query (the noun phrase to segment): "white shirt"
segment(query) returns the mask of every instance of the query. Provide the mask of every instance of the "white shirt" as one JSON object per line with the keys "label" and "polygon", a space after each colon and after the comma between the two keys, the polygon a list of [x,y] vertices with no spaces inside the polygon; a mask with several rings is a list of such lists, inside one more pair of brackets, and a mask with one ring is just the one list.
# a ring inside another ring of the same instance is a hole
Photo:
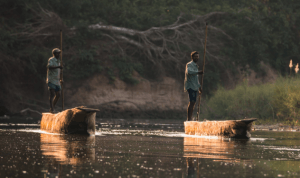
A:
{"label": "white shirt", "polygon": [[46,83],[50,82],[51,83],[56,85],[60,85],[60,69],[58,68],[49,70],[50,65],[51,67],[55,67],[60,65],[59,60],[54,57],[50,57],[52,58],[49,58],[47,68],[47,78]]}
{"label": "white shirt", "polygon": [[201,85],[200,84],[198,78],[198,66],[193,60],[189,62],[188,62],[186,66],[185,74],[184,87],[184,91],[188,91],[186,90],[191,89],[195,91],[198,91]]}

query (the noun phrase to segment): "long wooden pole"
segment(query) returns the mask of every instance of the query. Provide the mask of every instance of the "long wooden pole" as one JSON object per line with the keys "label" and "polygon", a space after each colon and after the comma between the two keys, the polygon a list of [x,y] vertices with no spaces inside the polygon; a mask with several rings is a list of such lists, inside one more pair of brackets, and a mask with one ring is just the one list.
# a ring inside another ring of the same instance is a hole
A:
{"label": "long wooden pole", "polygon": [[[62,110],[64,110],[64,89],[63,85],[64,87],[63,74],[63,69],[61,69],[60,72],[60,80],[62,81],[61,84],[61,88],[62,104]],[[63,66],[62,53],[63,52],[62,49],[62,30],[60,30],[60,51],[61,49],[60,58],[60,65]]]}
{"label": "long wooden pole", "polygon": [[[201,80],[201,91],[203,91],[203,83],[204,77],[205,61],[206,47],[207,39],[207,35],[208,23],[206,23],[205,36],[205,43],[204,47],[203,62],[203,68],[202,70],[203,72]],[[199,98],[198,107],[197,116],[196,118],[198,122],[199,120],[200,113],[200,109],[201,97],[202,93],[203,92],[199,93]]]}

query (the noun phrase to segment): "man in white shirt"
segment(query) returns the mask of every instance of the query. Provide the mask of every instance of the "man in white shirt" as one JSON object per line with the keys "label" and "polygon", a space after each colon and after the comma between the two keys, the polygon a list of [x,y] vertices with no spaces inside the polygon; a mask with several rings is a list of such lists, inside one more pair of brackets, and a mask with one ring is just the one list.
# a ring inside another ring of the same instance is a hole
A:
{"label": "man in white shirt", "polygon": [[56,48],[52,50],[53,57],[52,57],[49,58],[47,68],[47,79],[46,83],[48,84],[48,88],[50,92],[50,111],[51,113],[55,112],[54,108],[60,96],[61,87],[60,74],[60,70],[58,70],[63,68],[61,64],[60,66],[60,62],[59,57],[61,52],[60,49]]}
{"label": "man in white shirt", "polygon": [[201,92],[201,86],[199,82],[198,77],[199,74],[203,74],[203,71],[200,71],[199,72],[197,63],[199,59],[199,54],[197,51],[193,51],[191,54],[191,61],[187,63],[185,72],[184,89],[185,93],[187,91],[189,95],[189,100],[190,100],[187,111],[187,121],[192,121],[192,117],[194,108],[196,102],[198,90],[200,94]]}

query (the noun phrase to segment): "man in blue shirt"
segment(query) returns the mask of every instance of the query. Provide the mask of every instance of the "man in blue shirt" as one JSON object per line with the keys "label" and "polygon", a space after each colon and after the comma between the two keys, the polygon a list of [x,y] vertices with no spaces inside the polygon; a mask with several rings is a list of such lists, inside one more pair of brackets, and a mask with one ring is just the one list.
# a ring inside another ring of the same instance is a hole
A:
{"label": "man in blue shirt", "polygon": [[190,100],[187,111],[187,121],[192,121],[192,117],[194,108],[196,101],[197,96],[197,92],[201,93],[201,86],[199,82],[198,77],[199,74],[203,74],[203,71],[200,71],[199,72],[197,63],[199,59],[199,54],[197,51],[193,51],[191,54],[191,61],[187,63],[185,73],[184,89],[185,93],[187,91],[189,95],[189,100]]}
{"label": "man in blue shirt", "polygon": [[47,79],[46,83],[48,84],[48,88],[50,92],[50,112],[52,113],[55,111],[54,108],[60,96],[61,87],[60,74],[60,69],[64,68],[60,64],[59,58],[60,54],[60,49],[56,48],[52,50],[53,57],[50,57],[48,61],[47,70]]}

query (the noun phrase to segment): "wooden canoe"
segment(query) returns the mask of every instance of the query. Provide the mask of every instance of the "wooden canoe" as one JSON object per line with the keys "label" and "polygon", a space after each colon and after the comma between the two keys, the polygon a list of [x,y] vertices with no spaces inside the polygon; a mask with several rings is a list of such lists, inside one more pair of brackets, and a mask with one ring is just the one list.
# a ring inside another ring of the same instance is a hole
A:
{"label": "wooden canoe", "polygon": [[41,130],[54,133],[75,134],[81,134],[94,135],[95,133],[95,124],[96,112],[100,110],[82,107],[75,107],[77,108],[68,109],[62,112],[54,114],[50,113],[42,113],[41,126]]}
{"label": "wooden canoe", "polygon": [[258,120],[255,118],[249,118],[251,119],[235,120],[215,121],[188,121],[184,122],[185,129],[185,133],[191,135],[216,136],[219,136],[233,138],[250,138],[251,134],[250,133],[253,121]]}

